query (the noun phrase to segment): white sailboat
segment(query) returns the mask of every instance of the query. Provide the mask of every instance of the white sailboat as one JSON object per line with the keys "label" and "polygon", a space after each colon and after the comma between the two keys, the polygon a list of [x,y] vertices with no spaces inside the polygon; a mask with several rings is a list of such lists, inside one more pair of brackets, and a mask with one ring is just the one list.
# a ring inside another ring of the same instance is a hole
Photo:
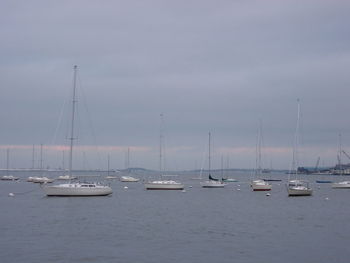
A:
{"label": "white sailboat", "polygon": [[[338,163],[339,169],[339,171],[341,175],[344,175],[344,170],[342,168],[342,152],[345,152],[342,149],[341,138],[341,134],[339,134],[339,150],[338,159],[339,165]],[[332,188],[337,189],[350,189],[350,181],[341,181],[332,184]]]}
{"label": "white sailboat", "polygon": [[8,181],[15,181],[19,180],[19,177],[16,177],[12,175],[9,175],[9,161],[10,149],[7,149],[7,162],[6,162],[7,164],[6,175],[5,175],[1,177],[0,178],[1,180]]}
{"label": "white sailboat", "polygon": [[253,191],[270,191],[272,187],[268,182],[263,180],[264,179],[260,179],[262,171],[261,164],[261,155],[262,135],[262,127],[261,122],[258,131],[257,139],[256,152],[256,164],[255,175],[255,179],[251,181],[251,187]]}
{"label": "white sailboat", "polygon": [[111,179],[116,179],[119,177],[111,175],[110,174],[110,157],[108,154],[107,163],[107,176],[105,178],[110,180]]}
{"label": "white sailboat", "polygon": [[127,153],[127,162],[126,166],[128,175],[121,176],[120,179],[121,182],[138,182],[140,179],[129,175],[130,171],[130,148],[128,148]]}
{"label": "white sailboat", "polygon": [[[113,193],[111,187],[102,184],[94,183],[68,182],[70,183],[54,185],[49,186],[45,184],[42,184],[42,188],[47,196],[105,196]],[[70,140],[70,144],[69,167],[69,176],[72,177],[73,153],[73,142],[75,138],[74,135],[75,106],[76,102],[76,84],[77,70],[77,66],[74,66],[74,80],[73,85],[72,108],[71,129]]]}
{"label": "white sailboat", "polygon": [[289,173],[288,178],[287,190],[289,196],[311,196],[313,191],[309,186],[309,182],[305,180],[301,180],[297,179],[298,175],[298,155],[299,137],[299,133],[300,111],[300,103],[298,98],[298,103],[297,122],[295,134],[293,150],[293,157],[291,171],[293,171],[295,171],[295,178],[294,180],[290,180],[290,178],[291,172]]}
{"label": "white sailboat", "polygon": [[180,182],[173,180],[164,180],[162,176],[163,172],[162,157],[163,159],[162,144],[163,137],[162,130],[163,118],[163,114],[160,115],[161,120],[160,129],[160,137],[159,158],[159,162],[160,180],[156,180],[147,182],[144,185],[146,190],[182,190],[184,189],[184,185]]}
{"label": "white sailboat", "polygon": [[219,180],[212,177],[211,174],[211,133],[209,132],[208,136],[209,140],[208,149],[209,149],[208,154],[208,163],[209,169],[208,167],[209,175],[209,180],[204,181],[199,184],[204,188],[224,188],[224,187],[226,184]]}
{"label": "white sailboat", "polygon": [[[35,176],[29,177],[27,178],[27,182],[38,183],[50,183],[54,182],[54,179],[52,179],[42,175],[43,176]],[[43,162],[43,144],[41,144],[40,153],[40,169],[41,173],[44,173]]]}

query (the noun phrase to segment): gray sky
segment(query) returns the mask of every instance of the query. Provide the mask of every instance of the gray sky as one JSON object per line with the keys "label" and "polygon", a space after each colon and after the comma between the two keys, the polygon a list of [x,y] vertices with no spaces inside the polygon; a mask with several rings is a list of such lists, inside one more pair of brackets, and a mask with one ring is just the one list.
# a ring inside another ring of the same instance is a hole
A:
{"label": "gray sky", "polygon": [[[110,154],[112,168],[124,168],[126,147],[131,149],[131,165],[155,169],[159,166],[158,161],[160,113],[164,113],[164,132],[166,144],[166,169],[200,169],[207,145],[208,132],[212,131],[213,167],[221,168],[221,155],[233,168],[254,168],[256,136],[260,118],[263,123],[264,146],[263,153],[264,167],[288,168],[290,164],[297,110],[297,97],[301,100],[302,117],[300,165],[314,166],[319,155],[323,165],[335,165],[340,132],[344,149],[350,151],[349,103],[350,93],[350,78],[348,73],[350,66],[350,2],[341,0],[285,1],[198,1],[4,1],[0,2],[0,84],[1,92],[0,107],[1,125],[0,148],[1,167],[6,167],[6,149],[10,147],[10,167],[32,167],[32,144],[36,145],[34,166],[38,166],[40,143],[44,144],[44,164],[53,167],[63,166],[63,148],[54,146],[67,144],[65,128],[61,128],[67,123],[74,65],[79,67],[79,89],[83,91],[79,98],[79,116],[88,120],[86,127],[80,125],[74,167],[79,168],[107,168],[107,154]],[[92,130],[90,139],[83,140],[88,130]],[[89,113],[84,115],[85,102]],[[62,125],[58,125],[62,111]]]}

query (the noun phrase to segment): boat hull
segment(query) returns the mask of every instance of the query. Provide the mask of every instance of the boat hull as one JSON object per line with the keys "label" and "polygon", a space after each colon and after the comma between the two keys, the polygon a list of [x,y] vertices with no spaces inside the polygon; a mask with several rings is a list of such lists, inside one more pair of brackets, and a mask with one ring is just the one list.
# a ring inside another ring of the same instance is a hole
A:
{"label": "boat hull", "polygon": [[112,189],[108,186],[102,186],[87,188],[81,187],[77,187],[73,184],[68,184],[65,186],[60,185],[50,186],[42,186],[42,187],[44,191],[47,196],[104,196],[112,194]]}
{"label": "boat hull", "polygon": [[199,183],[201,184],[202,188],[224,188],[226,184],[222,183],[218,181],[207,181]]}
{"label": "boat hull", "polygon": [[271,185],[263,180],[254,180],[256,181],[252,181],[251,186],[252,190],[255,191],[270,191],[272,187]]}
{"label": "boat hull", "polygon": [[312,194],[312,189],[300,189],[292,188],[288,188],[288,195],[291,196],[311,196]]}
{"label": "boat hull", "polygon": [[129,176],[122,176],[120,179],[121,182],[138,182],[140,179]]}
{"label": "boat hull", "polygon": [[337,189],[350,189],[350,181],[346,181],[344,182],[334,183],[332,184],[332,188]]}
{"label": "boat hull", "polygon": [[166,182],[160,183],[156,183],[148,182],[150,183],[145,183],[145,189],[148,190],[182,190],[184,189],[184,185],[180,183],[164,183]]}
{"label": "boat hull", "polygon": [[271,185],[269,186],[252,186],[252,190],[255,191],[271,191],[272,188]]}

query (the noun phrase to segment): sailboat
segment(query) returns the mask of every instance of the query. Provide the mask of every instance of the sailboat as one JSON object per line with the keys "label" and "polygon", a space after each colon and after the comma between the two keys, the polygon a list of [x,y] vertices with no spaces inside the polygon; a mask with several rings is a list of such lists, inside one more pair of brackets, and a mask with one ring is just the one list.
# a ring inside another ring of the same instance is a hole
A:
{"label": "sailboat", "polygon": [[298,155],[299,137],[299,133],[300,111],[300,103],[298,98],[297,122],[295,134],[293,152],[293,157],[291,171],[295,171],[295,178],[294,180],[290,180],[290,176],[291,172],[289,174],[288,182],[287,187],[288,195],[291,196],[311,196],[313,191],[309,186],[309,182],[305,180],[301,180],[297,179],[298,173]]}
{"label": "sailboat", "polygon": [[209,180],[200,183],[200,185],[204,188],[224,188],[225,185],[227,185],[218,179],[212,177],[211,174],[211,134],[209,131],[208,137],[209,141],[208,146],[209,151],[208,152],[208,168],[209,174],[208,176]]}
{"label": "sailboat", "polygon": [[9,175],[9,159],[10,149],[7,149],[7,164],[6,175],[5,175],[0,178],[1,180],[10,181],[15,181],[19,180],[19,177],[16,177],[12,175]]}
{"label": "sailboat", "polygon": [[163,118],[163,114],[160,115],[161,120],[160,131],[160,136],[159,157],[159,165],[160,179],[158,180],[150,181],[144,184],[146,190],[182,190],[184,189],[184,185],[180,182],[172,180],[164,180],[163,177],[163,169],[162,160],[163,156],[162,147],[162,141],[163,137],[162,130]]}
{"label": "sailboat", "polygon": [[[97,183],[91,183],[71,182],[67,183],[54,185],[49,186],[45,184],[42,184],[42,188],[47,196],[104,196],[112,194],[113,190],[109,186]],[[72,108],[71,123],[70,143],[69,166],[69,177],[72,177],[73,155],[73,142],[75,138],[74,135],[75,106],[76,102],[76,86],[77,70],[77,66],[74,66],[73,96],[72,97]]]}
{"label": "sailboat", "polygon": [[109,179],[117,179],[117,176],[110,175],[110,157],[108,154],[107,163],[107,176],[104,178]]}
{"label": "sailboat", "polygon": [[272,187],[268,182],[262,179],[260,179],[262,171],[261,164],[261,154],[262,134],[262,127],[261,122],[258,131],[257,141],[256,152],[256,164],[255,175],[256,179],[252,180],[251,183],[251,187],[253,191],[270,191]]}
{"label": "sailboat", "polygon": [[137,182],[141,179],[133,177],[129,175],[130,171],[130,150],[128,147],[127,156],[127,169],[128,175],[121,176],[120,179],[121,182]]}
{"label": "sailboat", "polygon": [[[342,154],[343,150],[342,149],[341,138],[341,134],[339,134],[339,150],[338,159],[339,165],[338,163],[339,169],[339,171],[341,175],[344,175],[344,170],[343,170],[341,162],[342,162]],[[334,183],[332,184],[332,188],[337,189],[350,189],[350,181],[342,181],[340,182]]]}

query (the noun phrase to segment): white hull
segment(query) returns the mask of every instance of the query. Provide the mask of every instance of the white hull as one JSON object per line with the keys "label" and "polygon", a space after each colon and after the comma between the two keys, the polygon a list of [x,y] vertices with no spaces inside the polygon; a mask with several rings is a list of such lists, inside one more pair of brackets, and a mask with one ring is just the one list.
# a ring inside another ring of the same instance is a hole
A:
{"label": "white hull", "polygon": [[332,188],[339,189],[350,189],[350,181],[342,181],[344,182],[334,183],[332,184]]}
{"label": "white hull", "polygon": [[210,181],[205,181],[200,183],[203,188],[224,188],[224,186],[227,185],[219,181],[209,180]]}
{"label": "white hull", "polygon": [[288,195],[291,196],[311,196],[313,191],[312,190],[312,189],[305,187],[301,187],[295,186],[297,187],[289,187],[288,190]]}
{"label": "white hull", "polygon": [[104,178],[109,179],[118,179],[118,177],[116,176],[107,176]]}
{"label": "white hull", "polygon": [[72,184],[64,184],[49,186],[44,185],[42,187],[47,196],[105,196],[113,193],[112,189],[108,186],[105,186],[93,184],[92,184],[70,183]]}
{"label": "white hull", "polygon": [[30,177],[26,180],[29,182],[38,183],[51,183],[55,180],[45,177]]}
{"label": "white hull", "polygon": [[59,180],[73,180],[78,178],[74,176],[64,175],[62,176],[60,176],[56,179]]}
{"label": "white hull", "polygon": [[140,179],[129,176],[121,176],[120,179],[121,182],[138,182]]}
{"label": "white hull", "polygon": [[1,180],[5,180],[10,181],[19,180],[19,178],[17,177],[15,177],[11,175],[7,176],[5,176],[7,175],[3,176],[2,175]]}
{"label": "white hull", "polygon": [[262,180],[256,180],[251,182],[251,186],[253,191],[270,191],[272,187],[270,184]]}
{"label": "white hull", "polygon": [[155,181],[151,182],[145,183],[145,189],[148,190],[182,190],[184,189],[184,185],[178,182],[172,181]]}

